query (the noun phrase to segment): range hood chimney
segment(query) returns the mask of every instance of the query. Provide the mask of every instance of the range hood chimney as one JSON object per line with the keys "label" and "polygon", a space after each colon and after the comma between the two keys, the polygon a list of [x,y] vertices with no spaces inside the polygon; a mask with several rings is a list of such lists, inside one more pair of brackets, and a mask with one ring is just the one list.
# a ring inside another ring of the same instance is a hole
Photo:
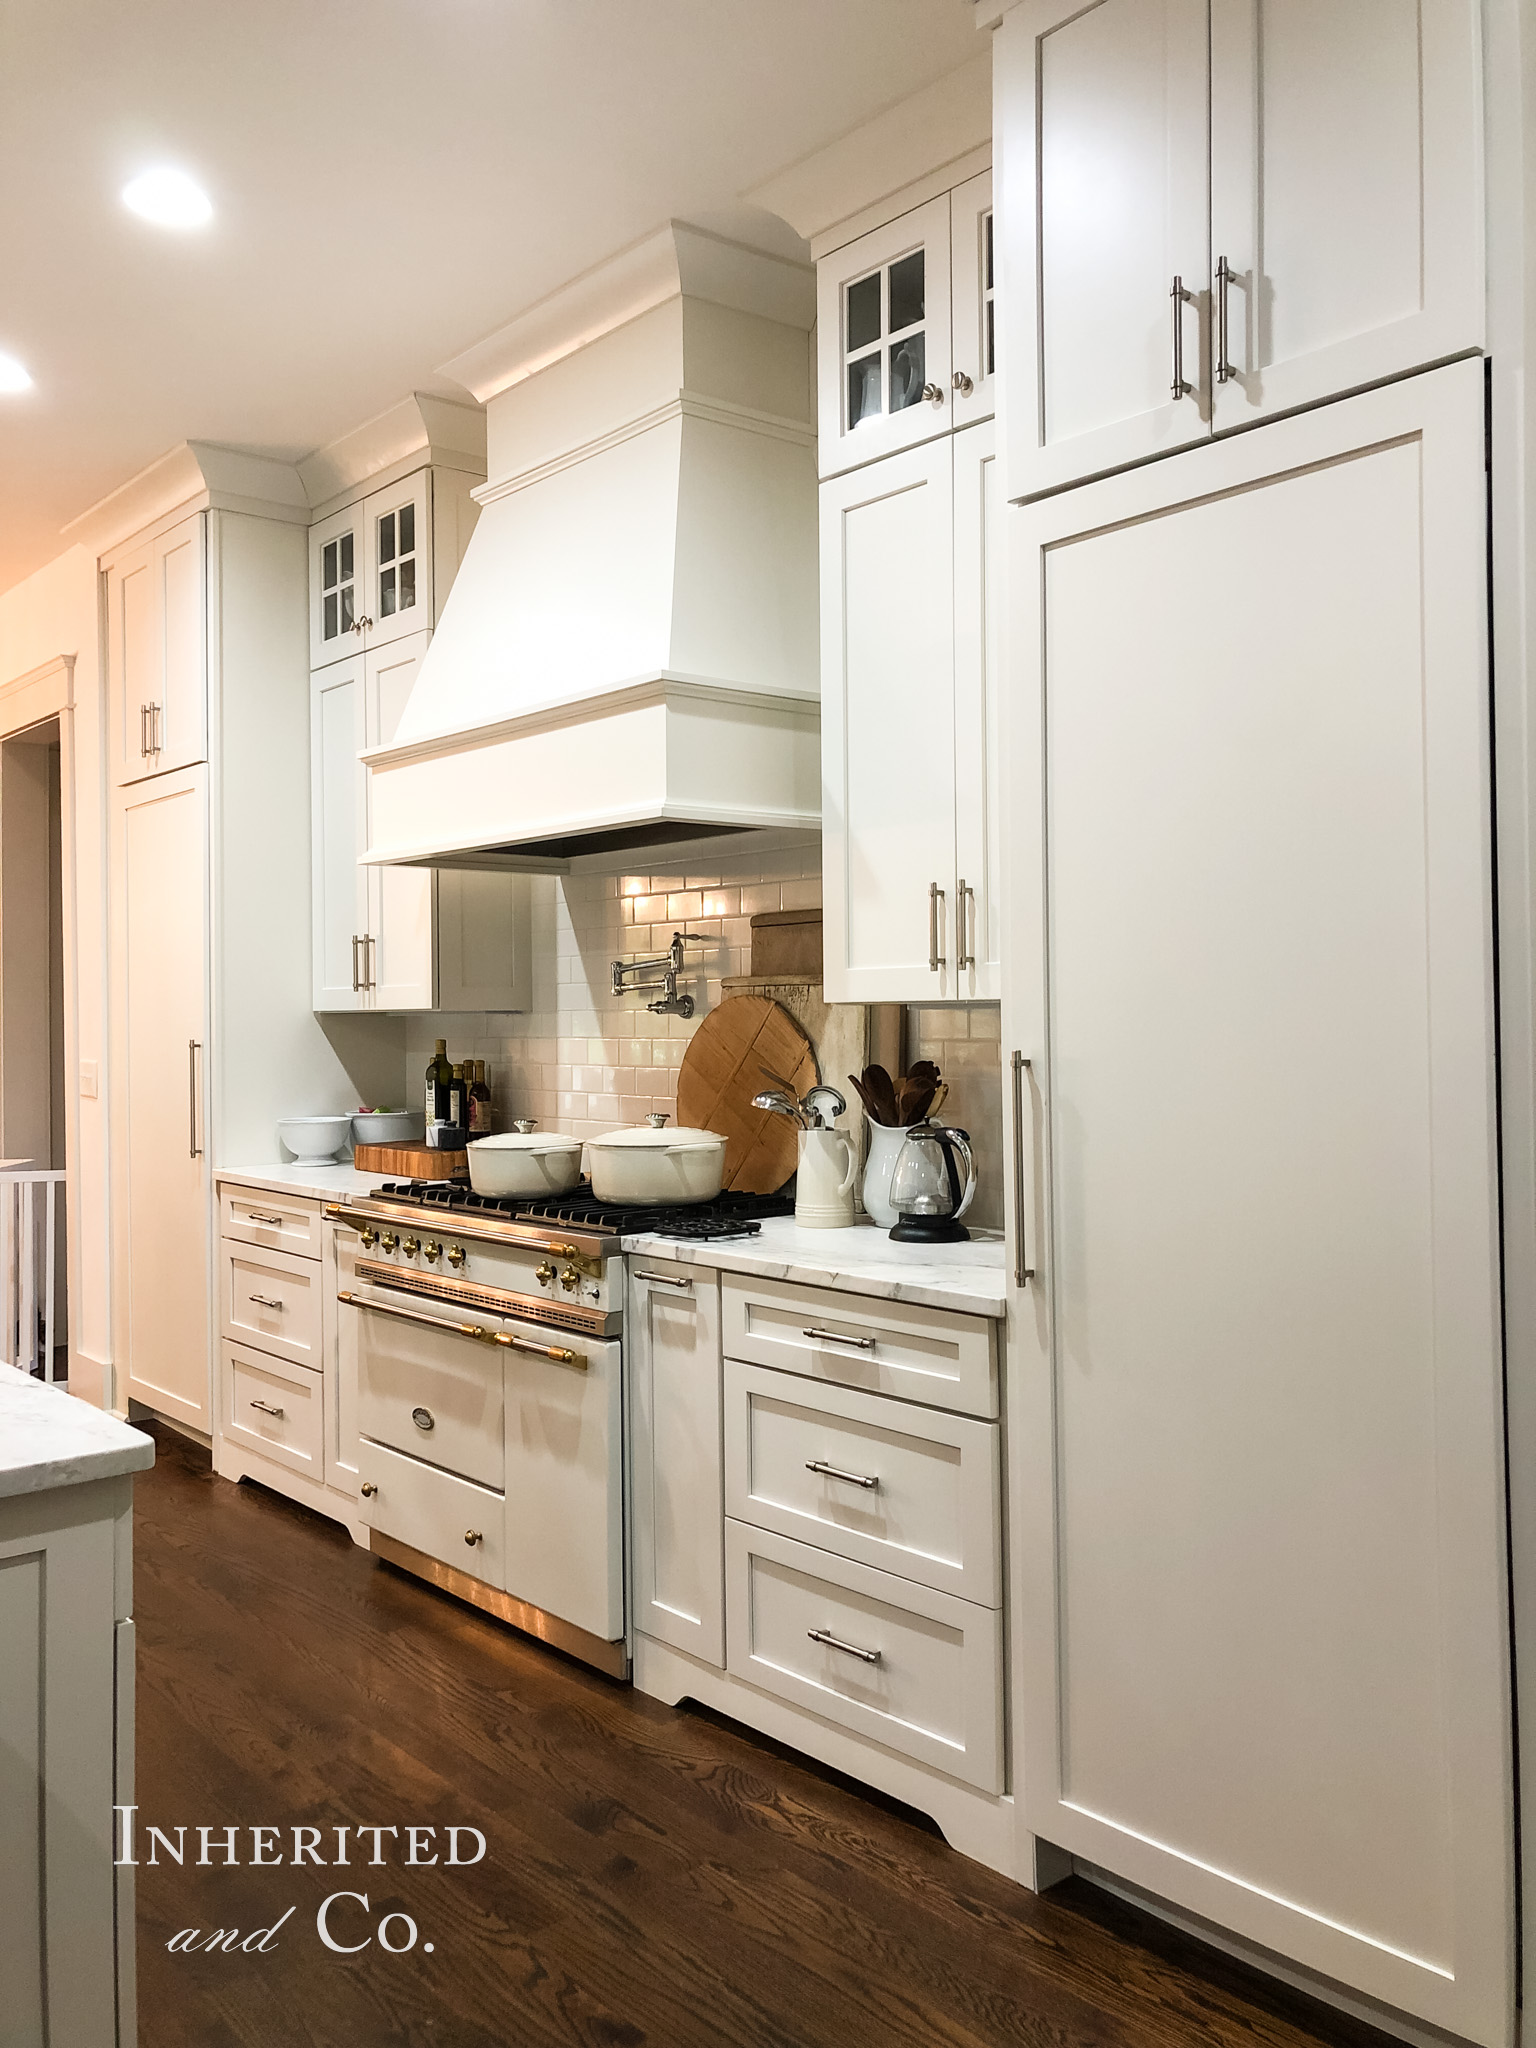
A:
{"label": "range hood chimney", "polygon": [[539,864],[566,856],[770,826],[818,825],[820,814],[815,427],[810,349],[814,272],[675,222],[536,307],[444,370],[487,404],[488,483],[476,490],[479,519],[391,744],[363,754],[369,778],[370,862],[472,867]]}

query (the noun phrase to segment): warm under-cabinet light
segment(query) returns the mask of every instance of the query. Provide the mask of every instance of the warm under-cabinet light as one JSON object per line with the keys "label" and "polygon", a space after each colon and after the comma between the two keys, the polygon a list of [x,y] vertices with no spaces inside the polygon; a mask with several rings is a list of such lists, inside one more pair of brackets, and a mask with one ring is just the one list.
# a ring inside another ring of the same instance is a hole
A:
{"label": "warm under-cabinet light", "polygon": [[21,362],[9,355],[0,352],[0,394],[16,394],[32,388],[33,379]]}
{"label": "warm under-cabinet light", "polygon": [[156,225],[176,229],[189,229],[204,225],[212,218],[213,208],[207,195],[187,173],[174,167],[163,166],[150,169],[138,175],[123,188],[121,195],[124,204],[138,216]]}

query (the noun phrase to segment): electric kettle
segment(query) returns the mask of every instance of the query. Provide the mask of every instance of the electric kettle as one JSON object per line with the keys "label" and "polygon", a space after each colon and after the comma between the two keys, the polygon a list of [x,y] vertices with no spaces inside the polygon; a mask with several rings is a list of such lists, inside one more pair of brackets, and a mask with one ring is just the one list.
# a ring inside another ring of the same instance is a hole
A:
{"label": "electric kettle", "polygon": [[898,1220],[888,1235],[897,1242],[948,1243],[968,1241],[970,1234],[961,1221],[976,1193],[977,1179],[974,1158],[967,1132],[925,1120],[909,1127],[891,1175],[890,1199]]}

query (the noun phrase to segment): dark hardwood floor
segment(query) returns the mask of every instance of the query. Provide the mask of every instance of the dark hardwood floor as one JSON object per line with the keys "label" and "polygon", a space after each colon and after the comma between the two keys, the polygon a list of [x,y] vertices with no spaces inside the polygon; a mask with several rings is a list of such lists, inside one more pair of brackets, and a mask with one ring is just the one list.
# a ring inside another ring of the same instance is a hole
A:
{"label": "dark hardwood floor", "polygon": [[[1075,1880],[1039,1899],[952,1851],[926,1826],[710,1716],[667,1708],[588,1672],[354,1549],[344,1532],[267,1492],[214,1479],[206,1455],[162,1428],[157,1466],[137,1482],[139,2036],[145,2048],[384,2048],[555,2048],[1000,2048],[1380,2048],[1385,2038],[1298,1997]],[[295,1827],[316,1827],[331,1854],[337,1827],[396,1826],[383,1868],[351,1833],[349,1867],[251,1867],[252,1827],[271,1826],[290,1857]],[[411,1915],[421,1934],[413,1952],[332,1954],[315,1931],[320,1901],[342,1890],[368,1894],[334,1908],[334,1937],[360,1943],[392,1912]],[[478,1827],[490,1845],[483,1862],[460,1868],[406,1866],[406,1827]],[[179,1932],[269,1928],[294,1907],[265,1953],[167,1950]],[[186,1864],[143,1865],[149,1825],[186,1828]],[[238,1868],[217,1861],[226,1826],[238,1827]],[[211,1862],[196,1865],[199,1826],[213,1829]]]}

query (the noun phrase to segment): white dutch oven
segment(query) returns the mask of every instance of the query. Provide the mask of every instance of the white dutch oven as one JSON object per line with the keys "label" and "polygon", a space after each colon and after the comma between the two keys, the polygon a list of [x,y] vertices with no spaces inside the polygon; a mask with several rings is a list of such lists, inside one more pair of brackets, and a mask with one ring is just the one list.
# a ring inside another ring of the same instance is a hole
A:
{"label": "white dutch oven", "polygon": [[588,1141],[588,1158],[593,1194],[599,1201],[620,1204],[670,1204],[708,1201],[719,1194],[723,1177],[727,1139],[702,1129],[641,1127],[623,1128]]}
{"label": "white dutch oven", "polygon": [[563,1193],[575,1187],[580,1179],[581,1141],[555,1133],[505,1133],[471,1140],[466,1148],[471,1186],[478,1193],[490,1196],[541,1196]]}

